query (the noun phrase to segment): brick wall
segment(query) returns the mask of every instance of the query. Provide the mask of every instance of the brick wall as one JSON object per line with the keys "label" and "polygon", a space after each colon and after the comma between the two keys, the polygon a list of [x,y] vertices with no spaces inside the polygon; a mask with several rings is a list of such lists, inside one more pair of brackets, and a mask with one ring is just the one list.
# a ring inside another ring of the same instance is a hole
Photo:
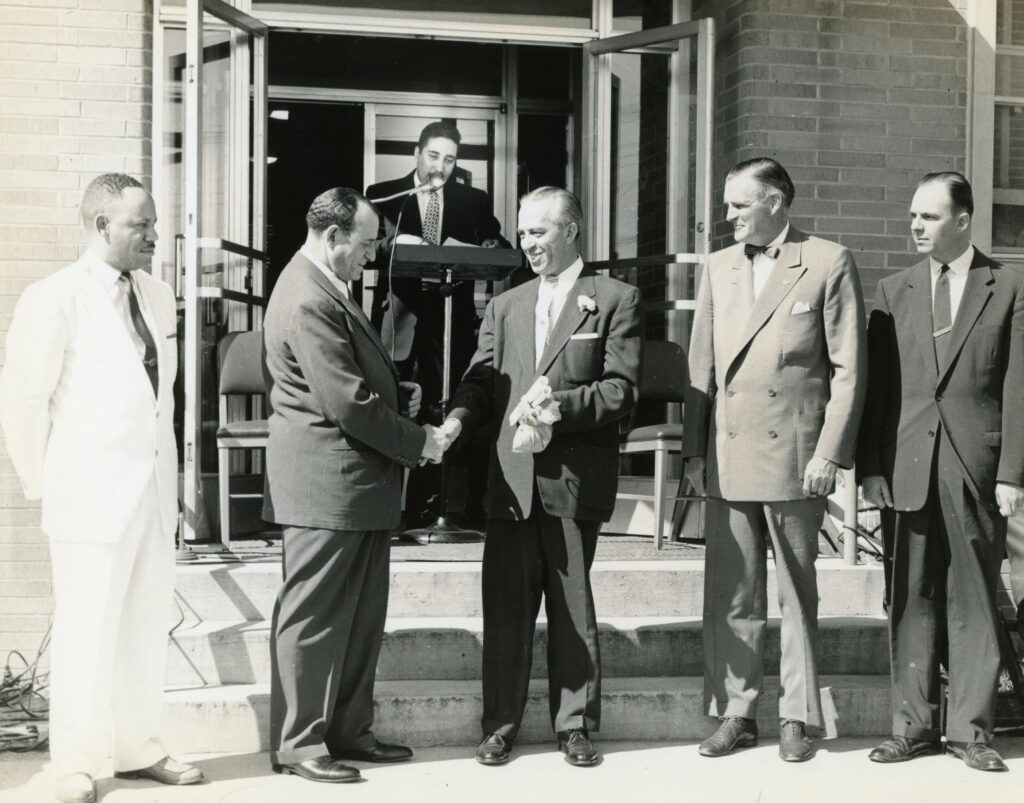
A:
{"label": "brick wall", "polygon": [[[966,168],[967,43],[964,0],[698,0],[694,16],[715,16],[717,25],[715,151],[716,209],[721,210],[721,181],[733,163],[758,155],[771,155],[788,168],[798,189],[792,212],[796,226],[843,243],[854,250],[869,303],[878,278],[917,259],[908,235],[908,205],[917,179],[927,171]],[[731,240],[722,212],[716,211],[715,248]]]}
{"label": "brick wall", "polygon": [[[152,31],[151,3],[147,0],[0,0],[0,362],[14,304],[25,286],[77,258],[85,241],[76,210],[84,184],[101,171],[125,171],[148,182],[151,175],[150,152]],[[0,439],[0,659],[12,648],[32,658],[47,627],[51,608],[48,546],[39,529],[39,505],[26,501]]]}

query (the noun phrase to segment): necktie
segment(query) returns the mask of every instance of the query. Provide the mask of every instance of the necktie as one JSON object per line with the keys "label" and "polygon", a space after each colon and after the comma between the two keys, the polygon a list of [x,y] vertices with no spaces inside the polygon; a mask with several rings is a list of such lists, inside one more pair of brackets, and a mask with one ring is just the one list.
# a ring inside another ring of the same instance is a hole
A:
{"label": "necktie", "polygon": [[558,276],[545,276],[543,280],[548,289],[549,297],[547,311],[547,329],[545,339],[545,347],[550,342],[551,332],[555,324],[556,319],[555,308],[555,292],[558,282]]}
{"label": "necktie", "polygon": [[436,191],[428,194],[426,213],[425,219],[423,222],[423,236],[430,244],[435,245],[439,244],[439,235],[440,203]]}
{"label": "necktie", "polygon": [[771,259],[775,259],[778,257],[780,250],[778,247],[766,245],[758,246],[750,244],[744,244],[744,254],[749,261],[753,262],[757,254],[764,254]]}
{"label": "necktie", "polygon": [[542,355],[548,344],[555,321],[555,291],[558,281],[558,276],[543,276],[540,294],[547,293],[547,302],[545,306],[545,314],[537,320],[537,333],[535,345],[535,355],[536,363],[539,364]]}
{"label": "necktie", "polygon": [[131,278],[125,272],[118,279],[120,290],[127,300],[130,319],[133,327],[128,332],[133,335],[137,348],[141,345],[141,352],[142,360],[153,389],[154,395],[157,395],[159,381],[157,349],[151,333],[144,320]]}
{"label": "necktie", "polygon": [[951,337],[952,323],[950,287],[949,280],[949,266],[943,263],[935,283],[933,306],[933,336],[937,361],[940,370],[946,367],[948,363],[948,349]]}

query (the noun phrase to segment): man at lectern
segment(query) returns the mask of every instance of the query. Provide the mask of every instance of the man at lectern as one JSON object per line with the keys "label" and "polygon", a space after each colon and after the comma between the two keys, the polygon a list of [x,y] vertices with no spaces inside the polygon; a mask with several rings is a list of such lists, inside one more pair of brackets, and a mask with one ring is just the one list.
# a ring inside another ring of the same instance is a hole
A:
{"label": "man at lectern", "polygon": [[[402,193],[377,205],[386,234],[384,251],[377,263],[379,271],[371,315],[404,380],[416,380],[423,389],[422,420],[438,423],[436,407],[442,393],[444,305],[437,279],[397,278],[389,281],[390,246],[396,234],[406,235],[400,241],[439,245],[455,242],[486,247],[511,247],[500,233],[500,224],[493,214],[491,201],[485,192],[453,180],[462,135],[453,124],[441,121],[428,124],[421,132],[415,151],[415,170],[400,178],[372,185],[365,194],[372,201]],[[467,367],[475,346],[474,281],[456,283],[452,301],[452,353],[451,370],[453,386]],[[407,524],[415,526],[429,517],[429,496],[436,491],[440,475],[430,465],[410,474],[406,503]]]}

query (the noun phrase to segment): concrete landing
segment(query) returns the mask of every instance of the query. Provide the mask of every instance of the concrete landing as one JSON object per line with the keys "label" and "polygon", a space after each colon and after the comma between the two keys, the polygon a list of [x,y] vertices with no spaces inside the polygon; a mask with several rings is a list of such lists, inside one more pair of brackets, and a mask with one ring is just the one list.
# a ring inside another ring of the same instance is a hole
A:
{"label": "concrete landing", "polygon": [[[777,759],[777,741],[764,739],[759,746],[719,759],[701,758],[694,743],[597,742],[605,757],[599,766],[584,769],[567,766],[549,742],[515,749],[512,762],[502,767],[482,767],[471,760],[473,746],[419,749],[411,763],[389,766],[358,764],[365,781],[339,786],[312,783],[293,777],[272,774],[267,753],[178,756],[201,766],[210,781],[203,785],[177,788],[104,778],[99,783],[100,803],[338,803],[374,803],[409,800],[418,803],[515,803],[566,800],[612,803],[639,801],[646,803],[819,803],[880,803],[894,800],[903,803],[1019,803],[1024,797],[1024,739],[997,739],[996,744],[1010,767],[1009,773],[987,774],[967,769],[960,761],[944,756],[929,757],[898,765],[882,766],[868,762],[867,752],[878,740],[844,738],[819,742],[816,756],[807,763],[791,765]],[[44,754],[0,754],[0,803],[51,803],[53,786]]]}

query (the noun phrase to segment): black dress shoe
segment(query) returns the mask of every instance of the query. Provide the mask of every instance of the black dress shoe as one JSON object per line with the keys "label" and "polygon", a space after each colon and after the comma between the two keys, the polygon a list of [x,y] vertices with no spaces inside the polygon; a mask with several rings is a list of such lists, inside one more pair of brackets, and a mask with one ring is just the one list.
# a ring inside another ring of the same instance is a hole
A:
{"label": "black dress shoe", "polygon": [[758,734],[755,720],[739,717],[726,717],[713,735],[702,742],[699,747],[699,754],[708,757],[718,757],[728,755],[737,748],[756,746]]}
{"label": "black dress shoe", "polygon": [[930,741],[913,739],[902,735],[896,735],[880,744],[870,752],[868,758],[872,761],[878,763],[895,763],[908,761],[917,757],[926,755],[937,754],[939,750],[939,743]]}
{"label": "black dress shoe", "polygon": [[946,746],[947,753],[962,759],[967,766],[973,769],[985,771],[1007,771],[1008,769],[998,752],[987,744],[974,742],[970,743],[953,742],[949,741]]}
{"label": "black dress shoe", "polygon": [[413,751],[405,746],[388,744],[377,740],[372,748],[363,750],[358,749],[332,750],[331,755],[333,759],[349,760],[376,763],[395,763],[412,759]]}
{"label": "black dress shoe", "polygon": [[311,781],[330,783],[341,783],[357,781],[361,778],[359,770],[348,766],[336,760],[329,755],[287,764],[272,764],[272,768],[275,773],[296,775]]}
{"label": "black dress shoe", "polygon": [[599,753],[590,740],[586,729],[578,728],[559,732],[557,735],[559,750],[565,754],[565,761],[573,766],[593,766],[598,763]]}
{"label": "black dress shoe", "polygon": [[500,765],[508,762],[513,744],[500,734],[494,733],[485,737],[477,747],[475,757],[477,762],[484,765]]}
{"label": "black dress shoe", "polygon": [[814,753],[810,741],[806,736],[804,723],[796,720],[787,720],[780,721],[780,732],[779,753],[782,760],[789,762],[801,762],[810,759]]}

